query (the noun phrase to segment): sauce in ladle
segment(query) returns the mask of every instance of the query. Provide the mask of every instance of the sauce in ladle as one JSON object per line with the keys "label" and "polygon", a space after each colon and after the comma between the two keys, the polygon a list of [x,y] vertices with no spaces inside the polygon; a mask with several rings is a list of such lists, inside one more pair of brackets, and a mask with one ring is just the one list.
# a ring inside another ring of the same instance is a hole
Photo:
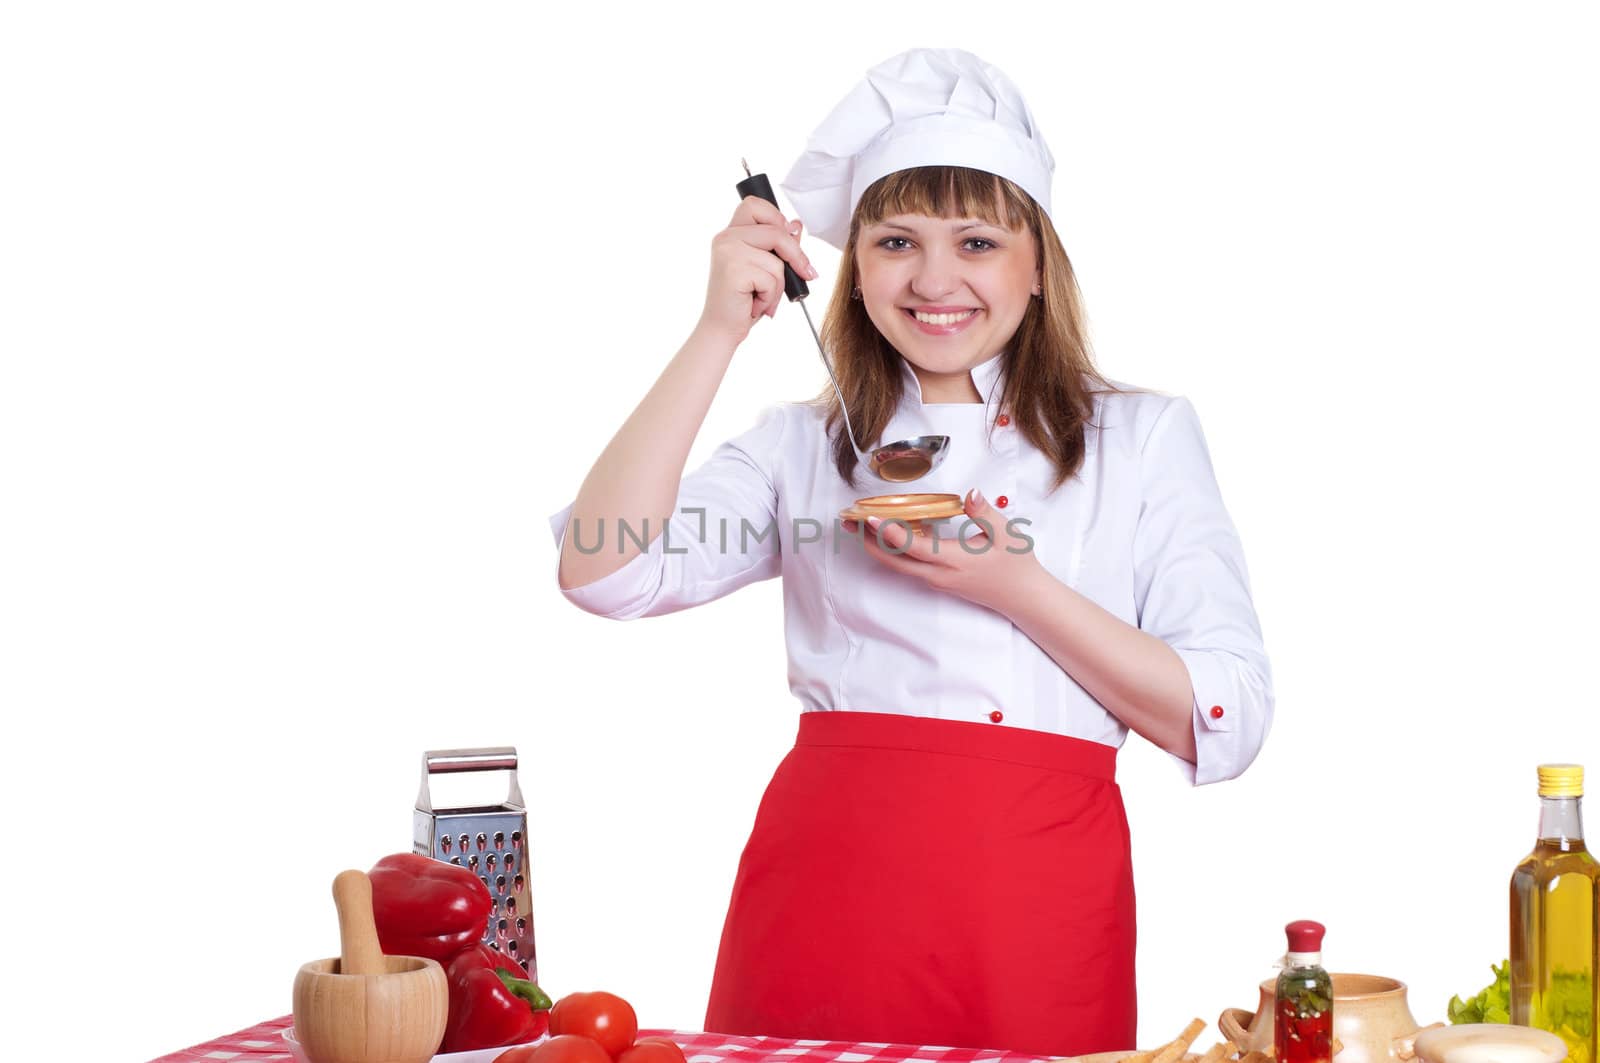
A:
{"label": "sauce in ladle", "polygon": [[876,469],[877,473],[882,479],[892,482],[906,482],[918,479],[927,473],[932,468],[932,463],[925,454],[918,452],[900,456],[886,457],[879,462]]}

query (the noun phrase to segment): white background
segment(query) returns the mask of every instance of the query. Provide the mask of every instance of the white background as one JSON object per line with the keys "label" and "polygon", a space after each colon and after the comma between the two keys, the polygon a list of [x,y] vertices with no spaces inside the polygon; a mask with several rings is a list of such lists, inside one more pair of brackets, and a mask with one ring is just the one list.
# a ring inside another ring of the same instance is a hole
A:
{"label": "white background", "polygon": [[[514,743],[530,802],[540,971],[552,993],[606,987],[633,1000],[644,1025],[699,1029],[731,876],[762,788],[793,736],[776,581],[676,616],[619,625],[578,612],[558,595],[548,515],[560,508],[698,317],[711,236],[732,214],[741,156],[780,179],[816,124],[868,66],[913,45],[966,46],[1007,71],[1024,91],[1057,157],[1055,221],[1081,278],[1102,369],[1194,400],[1245,547],[1278,687],[1278,719],[1261,759],[1241,780],[1192,791],[1160,752],[1131,738],[1118,767],[1133,824],[1140,911],[1141,1045],[1255,999],[1293,917],[1326,921],[1328,966],[1407,980],[1418,1020],[1438,1020],[1451,993],[1476,991],[1506,952],[1506,879],[1534,838],[1534,765],[1561,758],[1600,767],[1596,687],[1595,414],[1600,20],[1593,5],[1120,5],[809,3],[794,5],[515,6],[321,3],[10,5],[0,26],[0,351],[0,679],[5,713],[6,1056],[144,1059],[285,1013],[296,966],[338,950],[331,877],[406,848],[422,750]],[[693,467],[769,402],[812,395],[825,380],[800,315],[787,306],[741,348],[690,458]],[[826,278],[838,259],[809,241]]]}

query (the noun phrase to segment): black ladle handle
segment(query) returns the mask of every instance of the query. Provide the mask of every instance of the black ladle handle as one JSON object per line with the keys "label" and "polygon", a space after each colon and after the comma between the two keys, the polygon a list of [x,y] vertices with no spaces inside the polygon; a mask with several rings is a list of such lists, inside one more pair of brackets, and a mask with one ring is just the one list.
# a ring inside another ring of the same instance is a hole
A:
{"label": "black ladle handle", "polygon": [[[758,173],[748,176],[736,186],[741,198],[754,195],[766,200],[774,206],[778,206],[777,200],[766,174]],[[792,302],[806,298],[809,294],[809,290],[804,280],[797,274],[789,263],[784,261],[785,296]]]}

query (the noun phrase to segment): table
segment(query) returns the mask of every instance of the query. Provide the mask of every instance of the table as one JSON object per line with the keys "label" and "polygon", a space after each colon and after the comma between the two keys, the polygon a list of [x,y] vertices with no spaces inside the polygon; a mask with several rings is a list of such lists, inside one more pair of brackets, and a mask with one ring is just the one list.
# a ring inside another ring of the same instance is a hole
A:
{"label": "table", "polygon": [[[1044,1058],[999,1050],[928,1047],[874,1043],[828,1042],[769,1037],[748,1037],[711,1033],[667,1030],[639,1030],[639,1036],[668,1036],[682,1047],[689,1063],[913,1063],[1037,1063]],[[292,1025],[292,1017],[286,1015],[211,1041],[163,1056],[151,1063],[289,1063],[292,1059],[282,1038],[282,1031]]]}

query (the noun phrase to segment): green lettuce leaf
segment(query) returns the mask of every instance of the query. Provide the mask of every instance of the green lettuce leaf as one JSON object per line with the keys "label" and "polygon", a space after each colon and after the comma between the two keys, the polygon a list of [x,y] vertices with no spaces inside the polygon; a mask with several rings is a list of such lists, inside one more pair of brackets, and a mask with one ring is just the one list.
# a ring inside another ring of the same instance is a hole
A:
{"label": "green lettuce leaf", "polygon": [[[1597,1063],[1589,1058],[1587,1043],[1594,1031],[1593,990],[1588,974],[1565,972],[1558,969],[1553,972],[1549,989],[1544,995],[1542,1009],[1532,1017],[1532,1025],[1559,1034],[1569,1045],[1569,1063]],[[1491,967],[1495,981],[1469,999],[1453,996],[1446,1008],[1450,1023],[1510,1023],[1509,961]]]}
{"label": "green lettuce leaf", "polygon": [[1453,996],[1447,1007],[1448,1018],[1452,1024],[1467,1023],[1510,1023],[1509,959],[1502,964],[1490,966],[1495,977],[1493,982],[1465,1002],[1458,996]]}

